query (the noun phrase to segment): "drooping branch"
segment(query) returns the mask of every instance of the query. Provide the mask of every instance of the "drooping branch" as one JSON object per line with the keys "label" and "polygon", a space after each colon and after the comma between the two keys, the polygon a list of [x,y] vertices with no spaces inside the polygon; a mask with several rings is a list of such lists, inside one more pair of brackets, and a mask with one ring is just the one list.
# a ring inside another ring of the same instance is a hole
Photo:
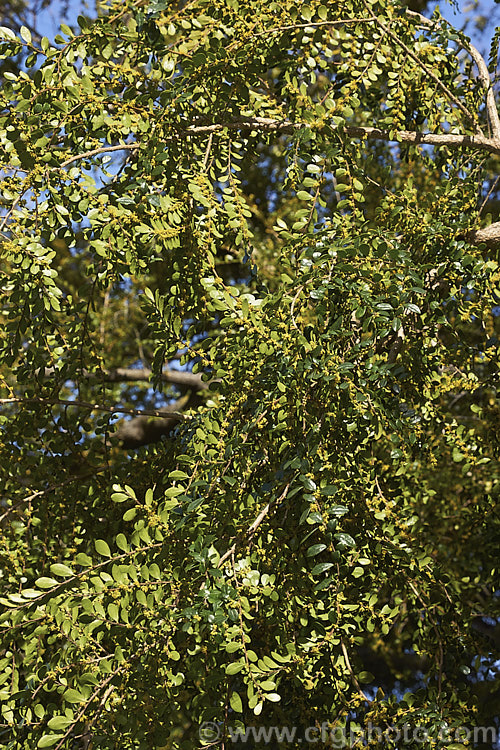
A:
{"label": "drooping branch", "polygon": [[405,54],[413,60],[425,73],[428,78],[432,80],[440,88],[450,101],[454,103],[457,107],[471,123],[476,124],[475,119],[473,115],[441,80],[397,35],[382,21],[380,17],[373,14],[365,2],[365,6],[371,14],[373,22],[377,24],[394,42],[404,50]]}
{"label": "drooping branch", "polygon": [[[500,142],[500,120],[490,76],[487,65],[483,57],[474,45],[469,41],[466,42],[462,41],[460,43],[462,47],[473,59],[478,69],[479,75],[479,79],[486,93],[486,105],[487,113],[493,139]],[[427,28],[432,29],[436,27],[436,22],[415,11],[407,10],[406,12],[408,16],[417,19],[421,25]],[[449,25],[448,22],[443,19],[443,22]]]}
{"label": "drooping branch", "polygon": [[[486,106],[492,137],[487,139],[480,131],[473,135],[464,135],[448,133],[438,134],[404,130],[391,132],[374,127],[353,127],[347,126],[341,130],[349,137],[398,142],[459,148],[467,147],[500,155],[500,118],[488,69],[483,57],[474,45],[462,41],[461,45],[470,55],[476,64],[479,74],[479,79],[486,93]],[[268,118],[257,117],[207,125],[192,125],[169,137],[169,140],[176,140],[187,135],[203,135],[225,130],[256,130],[289,133],[303,126],[299,123],[294,123]],[[449,100],[455,104],[469,121],[476,121],[473,115],[428,66],[388,27],[377,16],[370,19],[354,19],[358,21],[370,20],[377,23],[422,69],[443,91]],[[69,158],[60,165],[64,168],[77,161],[103,153],[122,150],[135,150],[141,147],[140,143],[99,147]],[[416,12],[407,10],[406,14],[428,29],[436,29],[436,22]],[[335,21],[324,21],[317,24],[308,24],[308,26],[320,26],[336,25]]]}
{"label": "drooping branch", "polygon": [[[500,120],[496,111],[493,93],[489,88],[487,96],[488,110],[494,138],[489,138],[479,134],[471,135],[464,135],[453,133],[431,133],[403,130],[390,131],[374,127],[348,126],[338,129],[340,133],[352,138],[416,145],[426,145],[456,149],[468,148],[493,154],[500,156]],[[226,130],[247,132],[252,131],[284,133],[292,133],[304,126],[300,123],[295,123],[269,118],[253,117],[228,122],[214,123],[209,125],[191,126],[169,138],[182,138],[192,135],[208,135]],[[495,248],[500,242],[500,223],[496,223],[485,229],[473,230],[466,237],[471,244],[484,244]],[[140,143],[110,146],[106,145],[74,156],[59,166],[64,167],[77,161],[112,151],[127,150],[136,150],[142,147]],[[187,378],[195,378],[195,375],[171,371],[161,377],[167,382],[192,386],[195,382],[187,382]],[[144,370],[131,370],[135,375],[121,377],[117,375],[108,378],[108,382],[116,382],[120,380],[148,380]]]}
{"label": "drooping branch", "polygon": [[66,407],[76,407],[93,411],[99,411],[112,414],[122,414],[135,416],[154,417],[169,419],[173,417],[177,419],[189,419],[187,415],[179,411],[173,410],[145,410],[129,409],[118,406],[107,406],[100,404],[83,401],[52,398],[22,397],[12,397],[0,399],[0,405],[15,404],[13,403],[32,405],[49,405],[47,406],[60,405]]}

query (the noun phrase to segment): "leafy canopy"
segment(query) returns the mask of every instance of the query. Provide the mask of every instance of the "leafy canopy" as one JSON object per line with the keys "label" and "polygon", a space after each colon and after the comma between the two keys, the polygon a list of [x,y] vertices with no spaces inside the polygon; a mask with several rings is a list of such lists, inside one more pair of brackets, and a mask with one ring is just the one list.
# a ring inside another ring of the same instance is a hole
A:
{"label": "leafy canopy", "polygon": [[[483,182],[499,168],[500,126],[489,75],[495,72],[497,39],[488,66],[465,37],[436,15],[430,21],[390,0],[350,0],[340,3],[243,0],[154,1],[149,7],[129,1],[110,3],[96,21],[80,17],[78,30],[65,25],[54,42],[1,28],[0,57],[24,59],[19,72],[6,71],[0,98],[2,302],[0,344],[2,523],[1,747],[153,748],[197,746],[200,723],[214,720],[226,739],[230,727],[364,724],[427,727],[429,748],[444,729],[492,723],[498,714],[497,639],[483,634],[498,616],[498,404],[496,394],[499,266],[495,241],[486,244],[480,230]],[[163,441],[132,449],[120,441],[120,418],[149,420],[151,410],[178,422]]]}

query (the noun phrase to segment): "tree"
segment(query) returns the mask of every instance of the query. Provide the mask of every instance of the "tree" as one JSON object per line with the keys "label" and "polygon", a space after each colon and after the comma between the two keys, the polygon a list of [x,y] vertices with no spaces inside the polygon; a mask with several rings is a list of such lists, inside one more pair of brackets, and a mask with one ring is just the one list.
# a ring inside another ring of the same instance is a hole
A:
{"label": "tree", "polygon": [[499,34],[494,38],[489,61],[436,13],[430,20],[389,0],[350,0],[339,4],[214,0],[178,2],[110,2],[95,22],[81,17],[78,33],[65,25],[54,42],[2,28],[1,58],[25,60],[19,73],[7,70],[1,94],[0,143],[3,164],[1,384],[2,562],[2,748],[139,748],[232,746],[231,733],[251,726],[293,728],[296,737],[273,735],[269,747],[297,747],[309,727],[317,748],[332,746],[336,733],[357,726],[392,730],[379,745],[401,747],[396,730],[421,728],[406,744],[432,747],[439,737],[459,742],[458,728],[495,727],[499,710],[498,488],[498,223],[482,214],[497,196],[500,123],[493,89]]}

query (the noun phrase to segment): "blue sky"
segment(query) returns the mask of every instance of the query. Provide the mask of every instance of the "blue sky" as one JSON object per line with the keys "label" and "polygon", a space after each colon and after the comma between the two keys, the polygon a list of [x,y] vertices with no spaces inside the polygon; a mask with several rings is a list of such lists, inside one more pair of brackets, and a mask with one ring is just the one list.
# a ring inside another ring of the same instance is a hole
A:
{"label": "blue sky", "polygon": [[[500,4],[496,4],[493,0],[457,0],[455,9],[448,0],[443,0],[438,3],[429,3],[429,8],[426,15],[430,14],[435,5],[439,5],[442,15],[456,27],[461,28],[467,23],[466,32],[483,53],[489,51],[489,45],[496,26],[500,24]],[[33,20],[33,24],[45,35],[52,39],[58,32],[60,23],[64,22],[74,25],[78,14],[86,11],[92,15],[93,5],[92,0],[52,0],[47,9],[37,13]],[[484,29],[479,30],[473,20],[481,15],[485,23]],[[64,5],[68,8],[67,14]]]}
{"label": "blue sky", "polygon": [[[457,0],[455,8],[450,2],[441,1],[441,2],[429,4],[431,10],[438,4],[444,18],[457,28],[461,29],[466,25],[465,31],[482,53],[488,53],[491,40],[494,34],[496,26],[500,25],[500,5],[491,0],[480,0],[476,2],[472,0]],[[481,25],[484,21],[484,28],[479,28],[474,22],[475,18]]]}

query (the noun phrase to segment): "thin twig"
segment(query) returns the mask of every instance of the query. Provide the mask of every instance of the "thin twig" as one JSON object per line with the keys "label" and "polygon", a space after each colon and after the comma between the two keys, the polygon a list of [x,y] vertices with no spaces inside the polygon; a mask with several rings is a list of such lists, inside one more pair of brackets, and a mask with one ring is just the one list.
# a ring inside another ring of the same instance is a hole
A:
{"label": "thin twig", "polygon": [[497,176],[494,181],[485,198],[483,201],[478,213],[481,215],[492,193],[493,193],[497,186],[499,182],[500,178],[500,176]]}
{"label": "thin twig", "polygon": [[207,169],[213,139],[213,135],[212,132],[209,136],[206,150],[202,166],[202,170],[205,172]]}
{"label": "thin twig", "polygon": [[363,699],[369,703],[371,703],[371,701],[366,695],[362,689],[351,666],[347,650],[345,644],[341,638],[340,643],[346,666],[350,674],[352,680],[356,688]]}
{"label": "thin twig", "polygon": [[85,474],[81,474],[73,476],[62,482],[51,486],[44,490],[40,490],[33,493],[27,497],[21,499],[21,500],[10,507],[0,516],[0,523],[11,513],[25,504],[30,502],[38,497],[42,496],[62,487],[75,481],[79,481],[96,475],[93,473],[89,473]]}
{"label": "thin twig", "polygon": [[[70,725],[58,744],[56,745],[55,750],[59,750],[64,745],[65,741],[70,735],[78,721],[83,717],[91,702],[108,683],[118,674],[123,671],[124,667],[120,667],[111,674],[102,684],[98,685],[83,707],[77,715],[71,725]],[[110,690],[114,689],[113,685]]]}
{"label": "thin twig", "polygon": [[355,17],[353,18],[348,18],[315,22],[311,22],[299,24],[293,24],[267,29],[264,31],[252,34],[251,37],[267,36],[275,32],[279,33],[285,31],[298,29],[317,28],[327,26],[344,26],[348,24],[367,23],[372,23],[372,19],[364,17]]}
{"label": "thin twig", "polygon": [[134,143],[132,144],[127,144],[103,147],[96,148],[71,157],[60,164],[60,167],[64,168],[77,161],[97,155],[101,153],[125,150],[135,150],[141,147],[139,143]]}
{"label": "thin twig", "polygon": [[290,316],[292,324],[295,329],[299,330],[294,316],[294,311],[295,305],[301,292],[303,291],[304,287],[304,285],[300,285],[292,301],[291,307],[290,310]]}
{"label": "thin twig", "polygon": [[225,561],[235,553],[238,542],[243,538],[250,540],[255,533],[272,507],[283,500],[287,494],[291,483],[288,483],[280,496],[275,500],[265,505],[257,517],[252,523],[244,534],[239,535],[233,544],[222,556],[219,561],[217,567],[220,568]]}

